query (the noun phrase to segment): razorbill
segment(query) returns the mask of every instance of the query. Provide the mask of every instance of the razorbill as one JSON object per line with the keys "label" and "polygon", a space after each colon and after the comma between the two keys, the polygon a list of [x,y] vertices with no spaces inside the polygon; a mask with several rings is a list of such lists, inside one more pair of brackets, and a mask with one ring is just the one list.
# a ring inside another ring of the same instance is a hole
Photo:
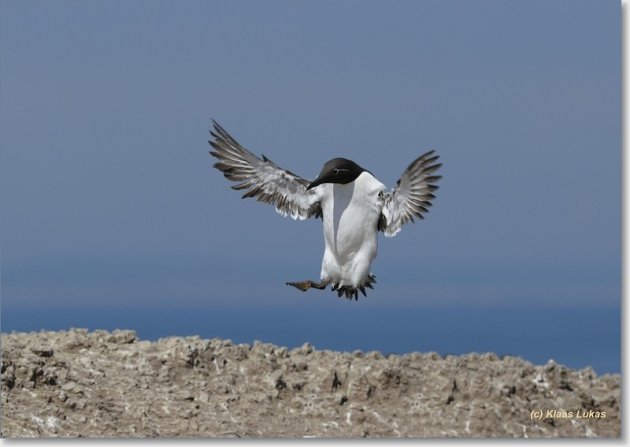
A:
{"label": "razorbill", "polygon": [[209,153],[219,160],[213,166],[223,172],[225,178],[239,183],[231,187],[236,190],[244,190],[243,198],[253,197],[262,202],[274,205],[279,214],[301,220],[312,217],[323,219],[325,246],[319,283],[309,280],[285,283],[304,291],[312,288],[325,289],[330,283],[339,296],[358,299],[359,290],[365,297],[365,288],[372,288],[376,277],[370,272],[371,265],[377,253],[377,232],[382,231],[386,237],[394,237],[405,223],[414,221],[414,217],[423,219],[438,188],[435,184],[442,176],[434,174],[442,165],[436,162],[439,156],[432,150],[414,160],[403,173],[396,186],[390,191],[367,170],[350,160],[343,158],[335,158],[325,163],[320,173],[315,180],[309,181],[279,167],[264,155],[259,158],[242,146],[213,119],[210,144],[214,150]]}

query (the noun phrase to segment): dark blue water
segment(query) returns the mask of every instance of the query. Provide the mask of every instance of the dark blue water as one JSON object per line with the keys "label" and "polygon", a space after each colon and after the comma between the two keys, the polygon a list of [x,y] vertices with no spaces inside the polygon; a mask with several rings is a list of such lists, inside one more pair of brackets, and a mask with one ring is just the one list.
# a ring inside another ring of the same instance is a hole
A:
{"label": "dark blue water", "polygon": [[238,343],[251,343],[255,340],[293,347],[309,342],[319,349],[350,351],[358,349],[365,351],[376,350],[386,353],[404,353],[414,351],[435,351],[441,354],[461,354],[471,352],[492,352],[520,356],[536,364],[542,364],[552,358],[557,362],[575,368],[591,366],[599,373],[618,373],[620,369],[621,318],[619,309],[524,309],[513,310],[507,309],[480,310],[476,309],[426,309],[386,310],[341,306],[334,312],[310,309],[300,310],[255,309],[185,310],[160,309],[146,310],[25,310],[3,309],[1,318],[2,332],[19,331],[58,330],[80,328],[112,330],[118,328],[135,330],[140,338],[153,340],[170,335],[229,338]]}

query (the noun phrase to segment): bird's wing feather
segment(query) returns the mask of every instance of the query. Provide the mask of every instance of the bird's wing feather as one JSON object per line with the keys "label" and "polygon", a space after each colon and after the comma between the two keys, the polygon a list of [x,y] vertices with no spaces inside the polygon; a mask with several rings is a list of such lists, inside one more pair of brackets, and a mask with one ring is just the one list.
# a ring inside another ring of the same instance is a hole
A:
{"label": "bird's wing feather", "polygon": [[442,177],[434,174],[441,166],[437,161],[439,157],[434,151],[429,151],[412,162],[404,172],[392,191],[384,195],[384,202],[378,226],[379,231],[383,231],[386,237],[393,237],[400,231],[402,226],[409,221],[414,222],[414,216],[423,219],[423,214],[427,213],[432,201],[435,197],[434,193],[439,187],[433,184]]}
{"label": "bird's wing feather", "polygon": [[275,206],[277,212],[284,216],[288,215],[295,219],[303,219],[322,216],[319,188],[308,190],[309,181],[279,167],[262,154],[262,160],[243,147],[213,119],[213,129],[210,133],[213,138],[209,142],[214,150],[209,152],[219,161],[213,166],[222,171],[225,177],[232,181],[241,182],[231,187],[236,190],[245,190],[243,198],[254,197],[259,201],[270,204]]}

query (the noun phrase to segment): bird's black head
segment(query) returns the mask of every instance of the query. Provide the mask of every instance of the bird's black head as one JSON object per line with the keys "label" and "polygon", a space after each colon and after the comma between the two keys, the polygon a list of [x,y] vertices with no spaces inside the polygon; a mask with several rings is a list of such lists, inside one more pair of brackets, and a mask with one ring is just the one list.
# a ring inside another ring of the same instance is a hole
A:
{"label": "bird's black head", "polygon": [[321,184],[328,183],[347,184],[355,180],[365,170],[353,161],[343,158],[334,158],[325,163],[318,177],[313,182],[308,185],[307,190],[315,187]]}

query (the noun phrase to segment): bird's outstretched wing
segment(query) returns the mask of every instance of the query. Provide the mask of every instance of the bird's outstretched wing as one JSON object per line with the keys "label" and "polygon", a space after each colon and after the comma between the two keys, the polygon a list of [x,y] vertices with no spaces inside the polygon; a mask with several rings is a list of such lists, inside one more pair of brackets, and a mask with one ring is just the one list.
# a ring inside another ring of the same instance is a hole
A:
{"label": "bird's outstretched wing", "polygon": [[219,160],[214,167],[222,171],[225,177],[232,181],[241,182],[231,187],[236,190],[245,190],[242,198],[254,197],[259,201],[275,205],[276,211],[282,215],[302,220],[311,217],[322,217],[322,212],[319,193],[315,189],[307,190],[309,181],[279,167],[262,154],[262,160],[243,147],[213,119],[213,129],[210,133],[213,138],[208,142],[215,150],[208,152]]}
{"label": "bird's outstretched wing", "polygon": [[383,231],[386,237],[393,237],[400,231],[402,226],[409,221],[414,222],[414,217],[424,218],[423,214],[427,213],[432,201],[436,196],[432,193],[439,188],[435,184],[442,176],[432,174],[440,168],[441,164],[435,163],[440,157],[432,150],[413,161],[404,172],[392,191],[384,195],[384,203],[378,225],[379,231]]}

